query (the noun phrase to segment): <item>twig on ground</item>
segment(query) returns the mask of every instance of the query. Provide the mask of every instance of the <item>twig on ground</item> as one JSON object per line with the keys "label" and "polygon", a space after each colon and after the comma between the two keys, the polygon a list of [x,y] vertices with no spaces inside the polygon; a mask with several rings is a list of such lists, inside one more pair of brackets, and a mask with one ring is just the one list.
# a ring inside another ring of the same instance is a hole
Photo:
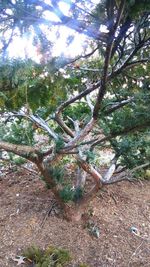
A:
{"label": "twig on ground", "polygon": [[143,216],[147,219],[150,224],[150,219],[146,216],[144,212],[142,211]]}
{"label": "twig on ground", "polygon": [[131,265],[132,260],[135,255],[136,255],[138,250],[140,249],[144,242],[144,239],[137,247],[135,250],[132,254],[130,258],[128,263],[128,267],[132,266]]}
{"label": "twig on ground", "polygon": [[52,201],[52,203],[45,216],[40,224],[39,228],[42,228],[44,225],[47,219],[50,215],[53,209],[57,202],[55,201],[56,200]]}

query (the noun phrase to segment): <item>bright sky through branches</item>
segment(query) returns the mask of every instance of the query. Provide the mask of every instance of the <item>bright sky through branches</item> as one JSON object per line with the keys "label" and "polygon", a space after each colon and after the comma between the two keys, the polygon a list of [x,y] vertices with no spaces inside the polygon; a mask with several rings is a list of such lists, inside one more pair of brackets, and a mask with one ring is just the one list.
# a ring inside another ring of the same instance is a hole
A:
{"label": "bright sky through branches", "polygon": [[[48,39],[54,43],[54,46],[51,53],[53,57],[55,57],[63,55],[67,57],[74,57],[82,53],[84,51],[82,50],[86,48],[86,41],[87,39],[85,35],[76,33],[72,30],[64,26],[63,25],[60,29],[59,38],[57,37],[57,33],[55,32],[59,29],[53,28],[53,30],[49,33],[49,37]],[[30,57],[37,62],[40,62],[40,57],[37,52],[36,48],[33,44],[34,33],[30,32],[30,37],[27,35],[22,38],[18,36],[15,37],[10,45],[8,50],[9,56],[15,58],[19,57],[21,58]],[[69,10],[70,6],[68,0],[68,3],[62,1],[58,4],[65,15],[68,15]],[[51,12],[47,11],[45,11],[45,15],[44,13],[46,19],[50,18],[54,21],[58,21],[58,19],[56,15]],[[68,46],[66,42],[68,38],[68,36],[74,36],[72,41]],[[41,26],[42,30],[46,32],[46,26],[42,25]],[[99,3],[99,0],[93,0],[92,2],[95,4]]]}
{"label": "bright sky through branches", "polygon": [[[83,50],[83,48],[86,43],[86,37],[83,35],[75,33],[74,35],[75,35],[73,42],[68,46],[67,47],[66,41],[69,34],[69,33],[73,34],[73,30],[69,30],[67,27],[63,26],[61,32],[60,31],[60,36],[57,40],[55,33],[55,29],[53,32],[50,39],[55,43],[52,52],[53,57],[62,55],[63,54],[68,57],[71,57],[79,55]],[[40,59],[40,57],[38,57],[36,49],[33,45],[33,36],[29,38],[28,37],[24,38],[16,37],[10,45],[9,50],[9,56],[12,57],[16,58],[17,57],[24,58],[28,56],[32,58],[36,61],[38,62]]]}

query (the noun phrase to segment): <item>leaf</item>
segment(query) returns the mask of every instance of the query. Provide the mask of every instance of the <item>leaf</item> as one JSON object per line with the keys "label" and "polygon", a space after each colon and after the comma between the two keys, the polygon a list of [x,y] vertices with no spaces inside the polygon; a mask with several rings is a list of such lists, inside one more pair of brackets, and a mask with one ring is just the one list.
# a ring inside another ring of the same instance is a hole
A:
{"label": "leaf", "polygon": [[17,265],[25,264],[24,258],[25,260],[26,258],[22,256],[15,256],[17,257],[12,259],[16,262],[17,262]]}

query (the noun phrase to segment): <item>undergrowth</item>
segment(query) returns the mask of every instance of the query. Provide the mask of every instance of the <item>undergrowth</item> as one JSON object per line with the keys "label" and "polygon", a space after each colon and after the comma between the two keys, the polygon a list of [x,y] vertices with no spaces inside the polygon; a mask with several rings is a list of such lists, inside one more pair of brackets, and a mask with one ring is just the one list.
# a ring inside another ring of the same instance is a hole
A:
{"label": "undergrowth", "polygon": [[[26,259],[27,264],[28,262],[28,266],[32,266],[31,265],[35,267],[67,267],[67,265],[72,259],[72,258],[67,250],[61,248],[57,248],[52,246],[50,246],[46,249],[45,250],[40,248],[36,246],[32,246],[27,248],[23,251],[22,256],[24,256]],[[89,266],[83,263],[81,263],[76,267],[87,267]]]}

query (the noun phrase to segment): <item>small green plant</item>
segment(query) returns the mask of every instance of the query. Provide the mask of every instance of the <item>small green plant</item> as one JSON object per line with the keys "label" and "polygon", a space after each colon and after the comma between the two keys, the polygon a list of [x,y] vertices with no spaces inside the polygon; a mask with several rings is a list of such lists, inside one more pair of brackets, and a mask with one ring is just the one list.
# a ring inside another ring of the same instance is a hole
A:
{"label": "small green plant", "polygon": [[59,193],[61,198],[64,202],[66,202],[73,201],[74,195],[74,191],[71,187],[71,185],[66,185],[62,190],[61,189]]}
{"label": "small green plant", "polygon": [[49,172],[52,177],[55,181],[57,183],[62,184],[63,183],[64,169],[63,171],[62,167],[58,166],[54,166],[56,167],[51,167],[49,168]]}
{"label": "small green plant", "polygon": [[56,248],[52,246],[48,247],[48,248],[45,253],[45,255],[50,256],[48,255],[52,255],[53,260],[57,263],[56,267],[59,264],[63,266],[63,265],[71,260],[71,258],[69,252],[67,250],[59,248]]}
{"label": "small green plant", "polygon": [[32,261],[36,263],[38,263],[40,260],[41,262],[41,260],[43,256],[43,251],[39,248],[35,246],[30,246],[32,247],[29,247],[25,250],[24,251],[22,254],[23,254],[23,256]]}
{"label": "small green plant", "polygon": [[64,249],[58,248],[51,246],[49,247],[45,250],[38,248],[40,247],[34,246],[32,246],[28,248],[23,252],[23,256],[27,258],[30,262],[32,261],[35,267],[63,267],[64,265],[65,264],[71,260],[71,257],[68,251]]}
{"label": "small green plant", "polygon": [[63,149],[65,144],[63,139],[61,138],[59,138],[56,142],[56,146],[55,150],[56,148],[56,153],[60,151],[59,150]]}
{"label": "small green plant", "polygon": [[61,191],[60,189],[60,193],[59,193],[62,200],[65,202],[73,201],[76,202],[80,199],[82,198],[83,194],[83,190],[82,188],[78,188],[74,189],[71,185],[66,185]]}
{"label": "small green plant", "polygon": [[26,161],[24,158],[20,157],[15,157],[14,156],[13,161],[15,164],[20,166],[21,165],[27,162]]}
{"label": "small green plant", "polygon": [[[53,167],[49,167],[48,170],[50,176],[56,184],[63,184],[64,171],[60,166],[57,166]],[[54,185],[52,184],[54,183],[51,184],[45,181],[44,176],[42,176],[41,174],[40,179],[45,182],[45,184],[48,189],[52,189]]]}
{"label": "small green plant", "polygon": [[78,187],[78,189],[77,187],[75,191],[74,189],[73,201],[76,202],[80,199],[82,198],[83,194],[84,193],[82,188],[80,187]]}

